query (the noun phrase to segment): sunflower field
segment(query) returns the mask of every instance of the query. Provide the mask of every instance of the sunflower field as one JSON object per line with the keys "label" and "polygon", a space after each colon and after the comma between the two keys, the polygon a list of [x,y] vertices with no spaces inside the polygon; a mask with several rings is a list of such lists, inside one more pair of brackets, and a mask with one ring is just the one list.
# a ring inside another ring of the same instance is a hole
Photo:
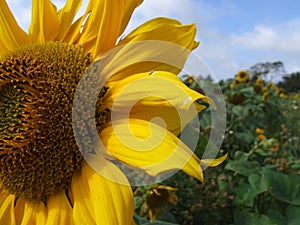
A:
{"label": "sunflower field", "polygon": [[[159,184],[143,187],[135,188],[136,224],[170,224],[198,225],[202,224],[237,225],[298,225],[300,220],[300,148],[300,96],[299,89],[287,89],[292,85],[284,86],[295,82],[275,83],[266,81],[265,76],[251,76],[246,69],[237,73],[234,78],[221,81],[217,84],[221,87],[226,102],[227,120],[226,131],[220,152],[227,152],[229,155],[226,161],[214,169],[204,171],[205,177],[205,184],[200,183],[181,172]],[[201,127],[199,142],[195,153],[201,157],[201,153],[206,145],[210,130],[215,128],[210,126],[210,115],[209,110],[199,115],[204,123]],[[183,79],[184,83],[191,88],[201,92],[200,84],[204,79],[186,75]],[[208,77],[205,82],[213,82]],[[291,77],[295,77],[295,73]]]}

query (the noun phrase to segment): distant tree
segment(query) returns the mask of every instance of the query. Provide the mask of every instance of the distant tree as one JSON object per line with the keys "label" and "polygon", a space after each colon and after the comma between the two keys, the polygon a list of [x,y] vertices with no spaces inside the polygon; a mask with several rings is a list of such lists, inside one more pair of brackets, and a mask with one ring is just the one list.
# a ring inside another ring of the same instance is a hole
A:
{"label": "distant tree", "polygon": [[249,68],[249,74],[252,80],[256,80],[259,77],[261,77],[269,81],[276,79],[274,78],[283,77],[287,75],[287,74],[285,70],[284,65],[281,61],[278,61],[274,62],[258,63]]}
{"label": "distant tree", "polygon": [[296,72],[291,74],[287,76],[285,76],[283,77],[283,81],[280,81],[277,86],[284,89],[286,93],[293,93],[300,92],[300,72]]}

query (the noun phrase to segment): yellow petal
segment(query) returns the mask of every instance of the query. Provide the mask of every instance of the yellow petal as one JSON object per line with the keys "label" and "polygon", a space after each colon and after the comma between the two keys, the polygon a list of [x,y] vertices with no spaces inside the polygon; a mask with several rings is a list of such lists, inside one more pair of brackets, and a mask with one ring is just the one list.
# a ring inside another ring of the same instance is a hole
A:
{"label": "yellow petal", "polygon": [[121,110],[125,100],[127,104],[129,104],[137,100],[141,100],[149,96],[149,98],[145,100],[145,104],[147,104],[147,100],[152,101],[152,105],[162,106],[170,104],[179,108],[184,109],[189,109],[194,102],[199,99],[206,100],[206,96],[203,95],[189,88],[175,75],[169,72],[161,71],[157,71],[153,73],[142,73],[136,74],[121,80],[113,86],[111,86],[106,95],[104,100],[110,108],[115,107],[115,110],[119,109]]}
{"label": "yellow petal", "polygon": [[0,189],[0,224],[11,225],[15,225],[14,212],[14,203],[15,197],[12,195],[3,190],[1,191]]}
{"label": "yellow petal", "polygon": [[54,40],[58,32],[59,26],[59,20],[56,11],[56,7],[52,4],[50,0],[33,0],[32,3],[32,18],[29,30],[29,33],[32,38],[33,42],[42,43],[44,43],[48,41]]}
{"label": "yellow petal", "polygon": [[[99,0],[90,0],[84,14],[75,21],[71,26],[64,40],[64,42],[72,44],[76,44],[82,46],[86,42],[81,40],[81,43],[79,43],[82,33],[83,30],[86,29],[86,22],[94,8],[95,8],[96,2],[99,2]],[[90,39],[93,40],[96,38],[96,35],[95,35]]]}
{"label": "yellow petal", "polygon": [[[115,4],[111,1],[90,0],[84,15],[79,18],[76,22],[71,25],[69,30],[64,40],[65,42],[75,44],[80,44],[86,51],[93,52],[95,49],[94,56],[98,55],[108,49],[113,48],[117,39],[123,32],[126,27],[131,15],[133,11],[143,0],[126,0],[123,4],[123,1],[119,1]],[[105,11],[113,7],[113,9],[105,13],[109,13],[109,15],[104,16],[104,10]],[[101,49],[97,49],[96,48],[96,42],[98,43],[97,48]],[[110,15],[114,19],[109,19]],[[114,27],[106,33],[108,29]],[[108,34],[110,38],[106,38]],[[100,14],[102,17],[98,18]],[[103,49],[100,48],[105,45]],[[113,21],[114,25],[111,25]]]}
{"label": "yellow petal", "polygon": [[111,109],[114,114],[119,119],[131,117],[149,121],[154,118],[159,117],[166,123],[167,129],[177,135],[181,132],[184,127],[201,111],[207,107],[195,102],[200,99],[207,101],[205,96],[188,88],[177,76],[171,73],[159,71],[150,75],[147,73],[133,75],[116,83],[108,91],[104,99],[105,105]]}
{"label": "yellow petal", "polygon": [[70,28],[74,18],[82,3],[82,0],[68,0],[65,5],[58,13],[58,18],[60,22],[60,26],[58,34],[57,40],[63,40]]}
{"label": "yellow petal", "polygon": [[[130,114],[130,118],[135,118],[153,122],[159,125],[161,125],[160,120],[156,120],[153,118],[161,118],[166,124],[166,128],[175,135],[178,136],[182,131],[185,126],[193,119],[194,119],[197,114],[192,110],[178,110],[173,107],[165,107],[155,108],[155,109],[151,106],[136,106]],[[205,108],[205,106],[202,107]]]}
{"label": "yellow petal", "polygon": [[18,199],[15,209],[15,214],[17,214],[16,219],[17,225],[37,225],[46,224],[47,212],[46,208],[43,202],[41,201],[31,202],[33,201],[27,201],[22,199]]}
{"label": "yellow petal", "polygon": [[[181,23],[178,21],[173,19],[161,17],[157,18],[155,18],[146,22],[132,31],[122,39],[121,39],[119,43],[120,45],[139,40],[145,40],[149,39],[154,40],[173,40],[178,37],[172,37],[170,33],[169,35],[167,31],[176,32],[176,28],[182,27]],[[161,33],[157,32],[162,30],[165,29],[165,32]],[[194,41],[194,36],[195,38],[194,34],[192,40],[189,40],[193,43]],[[181,40],[183,43],[184,41],[185,40]],[[180,41],[180,37],[178,40]],[[183,35],[185,34],[180,34]]]}
{"label": "yellow petal", "polygon": [[120,33],[123,33],[128,23],[133,12],[135,8],[139,6],[143,1],[144,0],[126,0],[125,3],[124,15],[121,26]]}
{"label": "yellow petal", "polygon": [[54,195],[50,196],[48,200],[47,199],[47,204],[48,216],[46,225],[72,225],[73,223],[72,208],[67,198],[65,193],[61,190],[60,192]]}
{"label": "yellow petal", "polygon": [[16,207],[15,205],[14,213],[15,217],[16,225],[20,225],[22,222],[23,217],[24,213],[25,204],[25,200],[21,198],[19,198],[16,202]]}
{"label": "yellow petal", "polygon": [[[73,218],[76,225],[88,224],[91,225],[95,224],[98,225],[108,225],[115,224],[130,225],[132,221],[134,209],[133,200],[133,194],[130,185],[122,185],[109,180],[100,175],[91,168],[88,164],[84,163],[81,170],[74,174],[71,187],[74,199]],[[104,160],[98,167],[99,170],[105,170],[105,173],[110,173],[111,175],[115,173],[119,174],[119,169],[109,162]],[[101,173],[104,171],[98,171]]]}
{"label": "yellow petal", "polygon": [[9,52],[10,50],[7,48],[6,47],[2,42],[1,40],[0,42],[0,50],[1,48],[0,53],[0,57],[5,54]]}
{"label": "yellow petal", "polygon": [[81,36],[78,43],[83,45],[95,39],[95,50],[92,55],[94,58],[99,55],[114,47],[116,43],[117,39],[120,35],[121,24],[122,22],[124,10],[124,1],[114,0],[93,0],[89,8],[93,9],[92,10],[84,25]]}
{"label": "yellow petal", "polygon": [[155,176],[163,172],[177,169],[181,169],[185,172],[203,182],[203,174],[200,165],[200,161],[194,153],[182,142],[174,135],[163,128],[147,121],[135,119],[126,120],[112,121],[114,122],[109,124],[100,132],[100,138],[103,144],[111,155],[122,162],[131,166],[137,167],[146,171],[151,175]]}
{"label": "yellow petal", "polygon": [[223,156],[219,158],[215,159],[202,159],[201,161],[201,165],[205,166],[206,167],[214,167],[220,165],[225,159],[226,161],[226,159],[228,155],[228,153]]}
{"label": "yellow petal", "polygon": [[[4,54],[5,52],[14,50],[15,49],[22,45],[29,43],[29,38],[27,34],[20,28],[10,10],[5,0],[0,0],[0,45],[1,49],[0,52],[0,56]],[[3,47],[5,47],[4,49],[3,51]]]}
{"label": "yellow petal", "polygon": [[68,31],[63,40],[63,42],[71,44],[77,44],[78,41],[80,37],[80,31],[82,24],[84,16],[82,16],[76,20],[70,27]]}
{"label": "yellow petal", "polygon": [[109,81],[118,81],[130,75],[143,72],[158,71],[162,70],[171,72],[176,74],[180,72],[184,65],[192,49],[194,49],[197,45],[194,40],[196,32],[196,28],[194,24],[190,25],[181,25],[178,21],[165,18],[158,18],[149,21],[139,27],[120,41],[118,45],[120,49],[113,59],[109,66],[110,68],[114,68],[118,66],[118,71],[111,77]]}
{"label": "yellow petal", "polygon": [[134,218],[131,223],[131,225],[136,225],[135,220],[134,222]]}
{"label": "yellow petal", "polygon": [[191,51],[194,47],[194,41],[196,30],[194,25],[188,25],[184,26],[180,25],[178,21],[164,18],[158,18],[160,19],[153,20],[141,26],[141,32],[134,35],[129,35],[119,43],[117,48],[110,52],[108,56],[104,55],[100,59],[106,62],[106,65],[102,65],[102,75],[108,77],[109,81],[108,83],[121,80],[133,74],[154,71],[168,71],[177,74],[183,67]]}

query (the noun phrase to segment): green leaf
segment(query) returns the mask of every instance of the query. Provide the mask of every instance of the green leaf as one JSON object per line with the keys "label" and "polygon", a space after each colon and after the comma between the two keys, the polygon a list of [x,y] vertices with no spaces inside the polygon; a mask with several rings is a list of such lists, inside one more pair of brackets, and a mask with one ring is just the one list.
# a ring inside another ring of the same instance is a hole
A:
{"label": "green leaf", "polygon": [[240,151],[236,151],[234,155],[234,159],[237,160],[242,160],[246,161],[248,158],[248,154],[244,152]]}
{"label": "green leaf", "polygon": [[240,92],[244,94],[248,94],[253,95],[254,94],[253,87],[251,86],[249,87],[247,87],[240,90]]}
{"label": "green leaf", "polygon": [[244,144],[249,145],[253,143],[254,139],[253,134],[248,130],[244,129],[244,131],[242,132],[238,132],[235,134],[237,139],[240,141],[242,141]]}
{"label": "green leaf", "polygon": [[202,157],[204,152],[208,149],[210,153],[214,156],[218,153],[219,153],[219,148],[212,142],[206,137],[198,132],[193,125],[194,124],[188,124],[183,130],[181,135],[185,135],[184,136],[180,136],[186,145],[191,149],[195,149],[195,151],[194,151],[197,156],[201,158]]}
{"label": "green leaf", "polygon": [[185,127],[180,135],[181,140],[183,140],[186,145],[191,149],[195,149],[195,147],[199,144],[200,140],[199,137],[199,133],[195,128],[195,126],[191,123],[190,123]]}
{"label": "green leaf", "polygon": [[195,150],[195,154],[199,157],[201,157],[205,151],[205,150],[207,147],[209,143],[208,139],[204,136],[200,134],[200,136],[198,133],[199,137],[199,138],[197,146]]}
{"label": "green leaf", "polygon": [[277,224],[278,225],[285,225],[289,224],[287,222],[287,218],[278,211],[274,209],[269,209],[267,214],[268,216],[272,221],[273,222]]}
{"label": "green leaf", "polygon": [[228,162],[226,166],[225,165],[225,169],[234,171],[235,172],[241,175],[245,176],[249,176],[253,173],[258,173],[260,170],[260,166],[258,162],[254,161],[248,161],[241,160],[237,161],[232,161]]}
{"label": "green leaf", "polygon": [[257,215],[253,213],[249,212],[245,211],[236,211],[235,216],[234,214],[235,224],[238,225],[276,225],[265,215]]}
{"label": "green leaf", "polygon": [[134,220],[136,224],[137,225],[178,225],[180,224],[176,224],[163,221],[159,221],[157,220],[152,222],[147,219],[143,217],[139,216],[135,213],[134,216]]}
{"label": "green leaf", "polygon": [[271,156],[272,154],[269,149],[265,148],[258,148],[260,149],[255,149],[255,151],[254,152],[259,155],[266,157],[267,156]]}
{"label": "green leaf", "polygon": [[268,190],[269,186],[268,182],[267,181],[264,177],[257,174],[251,174],[248,178],[248,180],[252,188],[255,192],[257,194],[263,193],[264,192]]}
{"label": "green leaf", "polygon": [[234,188],[234,192],[236,195],[235,199],[234,200],[235,205],[240,206],[246,206],[252,208],[254,205],[254,199],[256,196],[256,194],[250,185],[251,184],[249,184],[245,182],[239,182],[237,186]]}
{"label": "green leaf", "polygon": [[298,163],[294,163],[296,164],[291,164],[290,168],[291,166],[291,168],[296,170],[300,170],[300,164]]}
{"label": "green leaf", "polygon": [[286,210],[286,213],[288,221],[288,225],[299,225],[300,217],[300,207],[292,206],[294,205],[289,205]]}
{"label": "green leaf", "polygon": [[239,105],[237,105],[232,108],[232,113],[237,116],[240,117],[246,116],[245,115],[245,111],[243,107]]}
{"label": "green leaf", "polygon": [[134,199],[134,208],[135,210],[141,207],[143,203],[143,199],[139,196],[135,196]]}
{"label": "green leaf", "polygon": [[173,223],[177,223],[177,221],[174,215],[169,211],[165,212],[164,214],[157,217],[158,220],[167,221]]}
{"label": "green leaf", "polygon": [[263,169],[263,174],[268,182],[271,189],[271,194],[276,198],[281,201],[293,204],[294,205],[300,206],[300,176],[295,174],[285,174],[266,169]]}

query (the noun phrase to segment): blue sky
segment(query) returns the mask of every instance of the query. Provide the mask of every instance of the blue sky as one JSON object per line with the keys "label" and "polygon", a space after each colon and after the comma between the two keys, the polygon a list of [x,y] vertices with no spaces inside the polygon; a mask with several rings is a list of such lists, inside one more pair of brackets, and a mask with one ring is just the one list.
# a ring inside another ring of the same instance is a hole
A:
{"label": "blue sky", "polygon": [[[212,1],[194,0],[144,0],[143,4],[137,8],[126,31],[126,34],[135,27],[152,18],[161,16],[170,17],[180,20],[183,23],[197,23],[197,38],[201,43],[195,54],[199,55],[208,65],[218,80],[232,77],[239,69],[247,69],[256,63],[261,62],[283,61],[288,73],[296,71],[300,71],[300,1],[296,0],[242,0],[216,0]],[[30,19],[30,1],[7,0],[18,20],[23,28],[27,29]],[[60,8],[63,4],[64,0],[56,0],[54,1]]]}

